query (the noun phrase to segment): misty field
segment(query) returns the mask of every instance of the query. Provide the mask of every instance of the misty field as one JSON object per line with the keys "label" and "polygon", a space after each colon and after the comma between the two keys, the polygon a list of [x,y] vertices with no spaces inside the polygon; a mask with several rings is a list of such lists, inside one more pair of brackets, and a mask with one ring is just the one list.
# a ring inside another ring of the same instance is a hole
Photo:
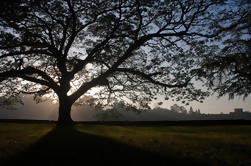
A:
{"label": "misty field", "polygon": [[6,123],[0,123],[0,165],[91,165],[186,165],[210,165],[215,166],[219,165],[240,166],[246,166],[251,165],[251,125],[154,125],[105,125],[83,124],[77,124],[73,126],[58,126],[53,123]]}

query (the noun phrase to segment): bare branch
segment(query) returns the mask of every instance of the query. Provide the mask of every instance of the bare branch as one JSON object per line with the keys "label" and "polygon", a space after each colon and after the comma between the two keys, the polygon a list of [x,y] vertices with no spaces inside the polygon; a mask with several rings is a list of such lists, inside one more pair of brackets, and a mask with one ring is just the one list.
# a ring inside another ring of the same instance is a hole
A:
{"label": "bare branch", "polygon": [[164,87],[169,88],[173,88],[177,87],[179,88],[186,87],[190,81],[192,79],[187,80],[186,82],[177,84],[173,84],[173,85],[160,82],[153,79],[152,76],[162,74],[159,72],[147,74],[137,70],[126,68],[117,68],[116,71],[121,72],[129,73],[135,75],[139,76],[145,79],[154,84],[163,86]]}

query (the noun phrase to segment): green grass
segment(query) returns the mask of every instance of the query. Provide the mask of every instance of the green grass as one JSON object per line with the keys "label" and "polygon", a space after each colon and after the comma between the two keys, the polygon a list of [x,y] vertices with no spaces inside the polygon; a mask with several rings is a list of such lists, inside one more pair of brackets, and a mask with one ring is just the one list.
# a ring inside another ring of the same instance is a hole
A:
{"label": "green grass", "polygon": [[219,166],[223,165],[230,166],[247,166],[251,165],[251,125],[234,125],[176,126],[160,126],[151,126],[147,125],[137,126],[103,125],[97,125],[77,124],[74,126],[65,126],[60,127],[53,124],[35,124],[7,123],[0,123],[0,165],[15,165],[19,164],[32,165],[84,165],[87,163],[102,165],[140,165],[144,164],[159,165],[206,165]]}
{"label": "green grass", "polygon": [[100,136],[111,138],[133,146],[152,151],[153,152],[162,156],[172,156],[172,158],[183,159],[187,158],[196,161],[207,163],[210,165],[231,165],[235,166],[240,165],[251,165],[251,126],[243,126],[239,125],[231,126],[227,125],[227,126],[222,125],[218,126],[205,126],[201,127],[197,126],[159,126],[149,127],[145,126],[137,127],[138,126],[133,127],[111,126],[110,127],[104,126],[88,126],[78,125],[77,130],[87,133]]}
{"label": "green grass", "polygon": [[5,159],[10,158],[15,155],[22,152],[27,149],[33,144],[37,142],[44,136],[50,132],[55,126],[56,125],[46,124],[30,124],[10,123],[0,123],[0,161]]}

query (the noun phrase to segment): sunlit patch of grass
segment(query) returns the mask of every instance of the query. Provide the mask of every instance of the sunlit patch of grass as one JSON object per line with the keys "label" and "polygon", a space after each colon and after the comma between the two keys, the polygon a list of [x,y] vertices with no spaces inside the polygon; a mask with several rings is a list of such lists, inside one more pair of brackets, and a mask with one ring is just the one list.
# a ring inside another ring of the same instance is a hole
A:
{"label": "sunlit patch of grass", "polygon": [[148,150],[163,156],[171,156],[179,158],[187,158],[208,163],[211,165],[233,165],[233,166],[245,164],[251,164],[251,126],[238,125],[228,126],[221,125],[217,126],[121,126],[91,125],[78,125],[76,127],[78,131],[84,132],[90,134],[111,138],[133,146]]}
{"label": "sunlit patch of grass", "polygon": [[49,124],[32,124],[12,123],[0,123],[0,160],[5,160],[3,159],[11,158],[12,156],[22,152],[23,151],[28,148],[35,143],[39,141],[39,140],[53,129],[55,125]]}

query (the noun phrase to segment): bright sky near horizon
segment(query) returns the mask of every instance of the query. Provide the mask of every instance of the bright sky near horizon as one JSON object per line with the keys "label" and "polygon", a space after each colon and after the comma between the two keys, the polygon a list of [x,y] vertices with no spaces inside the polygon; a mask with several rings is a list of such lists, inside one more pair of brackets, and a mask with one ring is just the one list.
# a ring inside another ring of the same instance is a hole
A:
{"label": "bright sky near horizon", "polygon": [[[187,110],[192,106],[194,110],[200,109],[201,113],[208,113],[217,114],[222,112],[225,113],[233,112],[234,110],[234,108],[243,108],[244,111],[248,111],[251,112],[251,98],[250,94],[244,101],[242,97],[236,97],[232,100],[229,100],[227,96],[222,97],[217,99],[216,94],[205,99],[203,103],[195,102],[197,101],[191,102],[189,106],[186,106]],[[179,105],[177,102],[169,101],[165,101],[161,107],[168,108],[174,104],[176,103]]]}

